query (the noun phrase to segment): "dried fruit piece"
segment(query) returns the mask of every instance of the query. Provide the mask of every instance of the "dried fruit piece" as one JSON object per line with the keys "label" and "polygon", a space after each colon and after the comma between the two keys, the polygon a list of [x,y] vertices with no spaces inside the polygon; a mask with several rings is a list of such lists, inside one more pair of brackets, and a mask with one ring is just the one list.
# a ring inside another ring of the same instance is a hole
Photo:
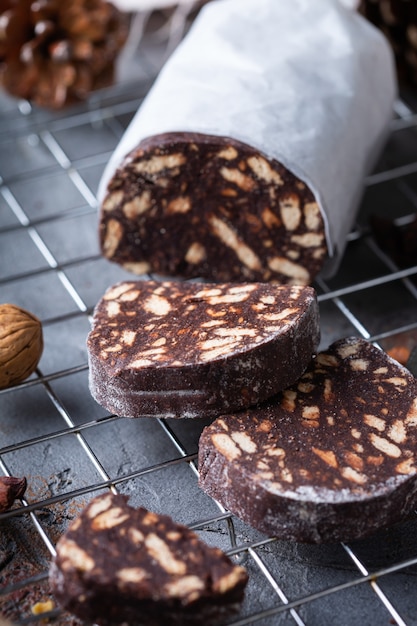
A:
{"label": "dried fruit piece", "polygon": [[22,498],[25,492],[27,485],[27,480],[25,477],[21,478],[7,476],[0,476],[0,513],[6,511],[12,507],[16,499]]}
{"label": "dried fruit piece", "polygon": [[128,505],[126,496],[109,494],[97,497],[90,503],[57,544],[57,554],[50,567],[50,586],[57,600],[63,607],[84,620],[102,625],[136,623],[152,626],[163,624],[208,624],[236,609],[242,599],[248,578],[244,568],[233,563],[220,549],[211,547],[202,542],[197,535],[186,527],[176,523],[168,515],[158,515],[143,508],[136,509]]}
{"label": "dried fruit piece", "polygon": [[43,335],[41,321],[34,315],[21,307],[11,304],[0,304],[0,389],[8,387],[23,381],[36,369],[43,350]]}
{"label": "dried fruit piece", "polygon": [[416,508],[417,500],[417,382],[409,371],[370,343],[355,337],[335,342],[328,350],[317,355],[298,382],[263,405],[234,415],[221,416],[203,431],[199,445],[200,487],[236,515],[262,532],[284,539],[310,542],[341,541],[363,537],[382,527],[401,521]]}
{"label": "dried fruit piece", "polygon": [[387,354],[394,359],[403,365],[406,365],[408,360],[410,356],[411,350],[407,347],[403,345],[395,345],[387,350]]}
{"label": "dried fruit piece", "polygon": [[39,105],[57,109],[69,103],[85,99],[93,89],[110,84],[113,80],[114,62],[127,36],[127,25],[123,16],[112,4],[103,0],[73,0],[67,3],[56,0],[0,0],[0,84],[12,95],[32,101]]}
{"label": "dried fruit piece", "polygon": [[50,599],[47,600],[38,602],[37,602],[31,607],[31,611],[33,615],[42,615],[43,613],[47,613],[52,611],[55,607],[55,603]]}

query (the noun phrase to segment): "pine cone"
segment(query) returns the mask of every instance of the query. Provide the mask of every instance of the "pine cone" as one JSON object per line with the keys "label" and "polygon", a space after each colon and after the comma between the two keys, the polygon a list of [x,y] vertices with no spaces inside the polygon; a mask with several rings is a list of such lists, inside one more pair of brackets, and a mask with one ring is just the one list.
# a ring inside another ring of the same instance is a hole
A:
{"label": "pine cone", "polygon": [[383,31],[392,46],[396,59],[399,82],[417,85],[417,0],[361,0],[359,11],[371,22]]}
{"label": "pine cone", "polygon": [[58,109],[67,104],[83,100],[95,89],[109,85],[114,79],[114,67],[117,56],[126,39],[128,25],[123,14],[110,3],[103,0],[0,0],[0,83],[6,91],[17,97],[24,98],[41,106]]}

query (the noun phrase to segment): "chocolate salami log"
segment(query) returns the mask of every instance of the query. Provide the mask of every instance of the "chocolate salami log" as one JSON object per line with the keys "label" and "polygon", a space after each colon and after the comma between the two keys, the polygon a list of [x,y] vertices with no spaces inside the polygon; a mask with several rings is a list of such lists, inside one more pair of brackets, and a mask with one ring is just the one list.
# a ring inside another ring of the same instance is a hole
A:
{"label": "chocolate salami log", "polygon": [[160,626],[164,624],[205,624],[223,617],[237,608],[243,596],[248,577],[244,568],[236,565],[219,549],[207,546],[193,532],[164,515],[157,515],[142,508],[136,509],[129,507],[126,496],[106,494],[98,497],[90,503],[57,544],[57,553],[50,567],[50,587],[61,606],[83,620],[105,626],[120,624],[132,624],[144,626]]}
{"label": "chocolate salami log", "polygon": [[393,53],[381,33],[366,20],[333,0],[278,2],[274,0],[258,0],[254,11],[253,0],[223,0],[205,5],[182,43],[173,53],[124,134],[103,173],[98,195],[100,203],[100,243],[103,256],[138,274],[155,273],[164,276],[194,277],[216,282],[272,281],[290,284],[311,284],[317,275],[330,275],[337,268],[356,214],[365,176],[372,168],[385,139],[395,96]]}
{"label": "chocolate salami log", "polygon": [[368,535],[377,529],[399,522],[414,510],[417,503],[417,382],[409,371],[363,339],[341,339],[316,357],[298,382],[261,407],[236,414],[219,417],[201,435],[199,453],[200,487],[247,523],[269,535],[284,539],[315,543],[355,539]]}
{"label": "chocolate salami log", "polygon": [[108,290],[95,309],[92,328],[87,341],[90,370],[90,389],[93,396],[102,406],[117,414],[132,417],[152,416],[161,417],[181,417],[216,416],[228,410],[237,410],[266,399],[295,381],[304,371],[316,350],[319,339],[319,318],[315,290],[310,287],[283,286],[256,283],[236,284],[211,284],[168,281],[136,281],[119,283]]}

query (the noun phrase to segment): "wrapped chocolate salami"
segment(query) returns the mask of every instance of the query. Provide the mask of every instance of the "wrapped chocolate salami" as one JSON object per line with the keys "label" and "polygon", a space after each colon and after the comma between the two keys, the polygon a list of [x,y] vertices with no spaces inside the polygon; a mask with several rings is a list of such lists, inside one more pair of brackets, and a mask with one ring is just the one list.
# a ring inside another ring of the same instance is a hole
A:
{"label": "wrapped chocolate salami", "polygon": [[362,17],[336,0],[279,2],[270,0],[220,0],[206,4],[182,43],[171,56],[121,140],[104,173],[100,185],[100,239],[103,255],[134,272],[204,278],[214,281],[272,281],[295,284],[310,284],[318,274],[329,275],[337,268],[361,195],[364,177],[372,167],[384,142],[396,92],[396,82],[392,52],[383,35]]}

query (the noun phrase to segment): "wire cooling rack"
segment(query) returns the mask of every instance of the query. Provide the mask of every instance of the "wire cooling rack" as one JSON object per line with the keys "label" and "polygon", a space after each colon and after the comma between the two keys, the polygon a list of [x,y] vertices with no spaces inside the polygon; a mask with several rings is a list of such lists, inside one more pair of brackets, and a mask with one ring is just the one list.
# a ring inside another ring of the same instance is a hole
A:
{"label": "wire cooling rack", "polygon": [[[24,500],[9,512],[0,515],[0,614],[17,624],[41,623],[81,624],[51,603],[47,580],[48,565],[60,536],[90,498],[108,489],[130,495],[130,504],[166,514],[196,530],[206,542],[220,547],[246,566],[250,579],[241,612],[228,624],[266,626],[291,624],[317,626],[417,624],[417,520],[415,514],[401,524],[361,541],[344,544],[309,546],[266,538],[224,511],[198,488],[196,462],[198,437],[204,425],[199,421],[117,418],[94,403],[89,393],[85,339],[90,327],[92,309],[108,286],[131,275],[102,258],[98,251],[95,191],[103,168],[147,90],[155,68],[143,56],[140,70],[130,80],[91,96],[87,103],[54,114],[5,97],[0,97],[0,302],[16,303],[38,315],[43,325],[45,346],[38,370],[26,381],[13,388],[0,391],[0,473],[27,477],[28,487]],[[411,93],[397,102],[388,144],[378,167],[369,178],[355,228],[350,235],[341,268],[333,279],[316,283],[321,313],[322,347],[341,337],[358,334],[388,349],[404,347],[410,350],[417,342],[417,266],[400,267],[376,244],[371,216],[387,217],[400,227],[411,223],[417,210],[417,109]]]}

